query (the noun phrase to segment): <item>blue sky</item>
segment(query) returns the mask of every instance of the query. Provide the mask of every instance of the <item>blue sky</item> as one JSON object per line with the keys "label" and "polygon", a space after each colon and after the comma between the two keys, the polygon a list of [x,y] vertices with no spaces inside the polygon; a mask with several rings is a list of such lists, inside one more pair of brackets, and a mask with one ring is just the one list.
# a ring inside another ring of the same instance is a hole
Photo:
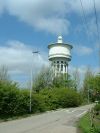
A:
{"label": "blue sky", "polygon": [[[98,47],[100,42],[98,42],[97,35],[96,25],[95,20],[93,4],[93,0],[82,0],[83,5],[86,17],[86,21],[85,26],[83,22],[82,12],[82,8],[79,0],[57,0],[53,1],[45,0],[0,0],[0,65],[4,65],[7,66],[12,79],[19,82],[23,84],[29,80],[30,75],[31,67],[33,68],[33,72],[35,73],[39,71],[43,65],[48,65],[48,51],[47,46],[52,42],[57,42],[57,35],[63,35],[63,42],[69,43],[73,45],[72,56],[72,60],[70,63],[70,71],[73,71],[76,67],[79,68],[80,73],[84,73],[87,66],[91,66],[96,73],[98,70]],[[98,23],[100,23],[100,0],[95,0],[97,12],[98,19]],[[32,55],[32,50],[39,50],[41,55]]]}

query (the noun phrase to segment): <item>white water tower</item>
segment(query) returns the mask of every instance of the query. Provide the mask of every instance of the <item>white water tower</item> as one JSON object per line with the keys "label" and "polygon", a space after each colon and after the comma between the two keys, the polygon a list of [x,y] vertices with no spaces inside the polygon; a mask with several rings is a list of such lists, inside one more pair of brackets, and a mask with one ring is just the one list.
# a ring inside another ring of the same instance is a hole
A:
{"label": "white water tower", "polygon": [[64,74],[68,74],[68,65],[70,60],[71,62],[71,49],[73,48],[72,45],[64,43],[63,42],[62,36],[59,36],[57,42],[55,43],[51,43],[53,44],[48,45],[49,53],[49,60],[51,63],[51,65],[54,71],[55,75],[55,76],[60,73]]}

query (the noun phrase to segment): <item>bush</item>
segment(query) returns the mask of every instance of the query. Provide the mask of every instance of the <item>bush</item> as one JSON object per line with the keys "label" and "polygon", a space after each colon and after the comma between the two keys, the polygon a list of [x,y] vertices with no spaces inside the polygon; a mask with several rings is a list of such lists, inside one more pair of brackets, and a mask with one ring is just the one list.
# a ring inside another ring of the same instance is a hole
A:
{"label": "bush", "polygon": [[[58,108],[62,108],[71,107],[79,106],[80,105],[82,100],[81,101],[81,96],[76,91],[72,89],[58,88],[55,88],[51,89],[44,89],[42,90],[38,93],[33,93],[32,96],[32,112],[30,113],[43,112],[47,110],[54,110]],[[20,90],[16,84],[15,83],[7,82],[0,82],[0,118],[1,116],[1,115],[5,117],[7,116],[8,117],[22,115],[29,114],[30,99],[30,95],[29,90]]]}
{"label": "bush", "polygon": [[16,98],[15,111],[16,111],[14,115],[22,115],[30,113],[29,112],[29,102],[30,104],[29,98],[30,100],[29,95],[29,91],[27,90],[18,90],[19,92],[20,93],[16,94]]}
{"label": "bush", "polygon": [[33,94],[32,99],[32,111],[33,113],[38,112],[43,112],[47,110],[46,108],[45,101],[44,97],[42,95],[38,94]]}
{"label": "bush", "polygon": [[17,86],[15,84],[9,83],[0,82],[0,114],[5,115],[11,115],[15,114],[16,110],[17,96],[19,93],[18,89],[17,91]]}
{"label": "bush", "polygon": [[98,104],[96,104],[94,108],[95,114],[98,115],[100,114],[100,103]]}
{"label": "bush", "polygon": [[59,102],[60,106],[64,108],[69,107],[74,107],[78,106],[82,103],[82,99],[79,93],[78,94],[75,90],[71,89],[62,89],[57,92],[59,97],[57,98],[59,98]]}
{"label": "bush", "polygon": [[57,92],[57,89],[45,89],[43,90],[39,93],[43,96],[41,97],[44,97],[46,108],[48,110],[54,110],[60,107],[59,104],[58,96],[56,92]]}
{"label": "bush", "polygon": [[[0,83],[0,117],[6,117],[6,116],[8,117],[22,115],[27,114],[29,113],[30,99],[29,91],[27,90],[19,90],[16,84],[10,83]],[[32,113],[38,112],[42,112],[45,111],[45,103],[43,98],[39,94],[35,94],[33,95],[32,96]]]}
{"label": "bush", "polygon": [[51,110],[52,109],[62,108],[71,107],[79,106],[82,102],[82,98],[79,93],[74,90],[70,89],[62,88],[56,88],[48,90],[46,89],[41,91],[40,94],[44,96],[45,101],[46,105],[47,108]]}

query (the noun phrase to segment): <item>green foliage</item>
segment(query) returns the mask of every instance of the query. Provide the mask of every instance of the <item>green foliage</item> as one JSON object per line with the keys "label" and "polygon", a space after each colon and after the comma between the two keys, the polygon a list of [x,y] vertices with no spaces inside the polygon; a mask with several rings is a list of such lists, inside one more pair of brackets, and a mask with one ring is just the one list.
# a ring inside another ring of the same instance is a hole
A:
{"label": "green foliage", "polygon": [[39,74],[38,72],[38,76],[37,74],[33,82],[33,90],[36,92],[38,92],[46,88],[47,89],[62,88],[71,88],[75,90],[77,90],[77,86],[79,86],[75,84],[78,84],[75,82],[77,82],[75,78],[75,80],[73,79],[72,78],[70,75],[64,74],[59,73],[55,78],[53,71],[49,68],[45,68],[41,70]]}
{"label": "green foliage", "polygon": [[1,67],[0,65],[0,81],[7,81],[5,82],[9,81],[10,77],[9,76],[7,67],[2,65]]}
{"label": "green foliage", "polygon": [[88,96],[88,91],[89,91],[93,90],[94,86],[93,88],[93,80],[94,76],[92,70],[90,68],[86,68],[88,69],[86,70],[83,82],[83,94],[86,99]]}
{"label": "green foliage", "polygon": [[49,89],[43,90],[39,93],[44,96],[45,101],[46,105],[48,108],[49,109],[54,109],[61,108],[72,107],[79,106],[82,102],[82,98],[79,93],[72,89],[62,88],[55,88],[48,90]]}
{"label": "green foliage", "polygon": [[[16,84],[12,83],[5,82],[4,84],[4,82],[0,82],[0,117],[4,117],[2,116],[7,117],[5,116],[9,117],[12,116],[28,114],[29,112],[29,102],[30,104],[29,91],[27,90],[20,90],[17,86]],[[45,105],[44,105],[45,103],[43,97],[38,94],[33,94],[32,97],[32,113],[38,112],[42,112],[45,111]]]}
{"label": "green foliage", "polygon": [[71,89],[69,89],[63,88],[65,89],[60,89],[60,90],[56,92],[59,94],[57,94],[59,97],[59,104],[62,105],[60,106],[65,108],[68,107],[73,107],[78,106],[82,103],[82,99],[79,93],[78,94],[75,90]]}
{"label": "green foliage", "polygon": [[[81,129],[82,133],[100,133],[100,120],[97,120],[96,117],[93,117],[93,120],[90,116],[90,113],[88,113],[81,118],[80,119],[78,123],[78,127]],[[93,114],[92,113],[92,115],[93,115]],[[92,122],[92,123],[91,124],[91,122]]]}
{"label": "green foliage", "polygon": [[50,68],[44,68],[40,71],[41,72],[37,74],[33,82],[34,83],[33,86],[33,90],[37,92],[38,92],[46,87],[49,88],[53,87],[52,86],[52,82],[53,76]]}
{"label": "green foliage", "polygon": [[93,80],[94,89],[99,93],[100,93],[100,75],[96,75]]}
{"label": "green foliage", "polygon": [[78,68],[75,68],[73,72],[72,73],[73,84],[75,89],[78,90],[80,89],[80,83],[81,79],[80,76],[80,72]]}
{"label": "green foliage", "polygon": [[90,133],[90,129],[91,125],[89,118],[89,115],[87,114],[81,118],[80,119],[78,123],[79,128],[81,129],[83,133]]}
{"label": "green foliage", "polygon": [[95,111],[99,111],[100,113],[100,103],[98,104],[96,104],[94,108]]}
{"label": "green foliage", "polygon": [[16,85],[17,84],[4,82],[2,83],[0,83],[0,114],[4,115],[5,116],[9,116],[22,114],[23,112],[23,114],[26,113],[25,110],[26,105],[27,107],[26,100],[25,98],[27,98],[24,94],[19,91]]}
{"label": "green foliage", "polygon": [[[44,70],[39,74],[35,80],[34,89],[33,88],[31,103],[32,107],[32,111],[31,113],[41,112],[43,112],[47,110],[54,110],[58,108],[62,108],[79,106],[82,102],[82,99],[79,93],[74,89],[73,82],[70,77],[66,82],[66,75],[59,75],[58,77],[52,78],[53,75],[52,74],[50,70],[51,69],[48,69]],[[29,112],[30,106],[30,94],[29,90],[20,89],[17,84],[12,82],[8,80],[0,80],[0,117],[5,117],[18,116],[28,114],[31,112]],[[7,77],[7,74],[5,74],[5,77]],[[72,89],[69,89],[70,88]]]}
{"label": "green foliage", "polygon": [[41,94],[43,98],[44,97],[46,108],[46,110],[52,110],[56,109],[60,107],[57,93],[57,89],[45,89],[41,91],[40,94],[40,96]]}
{"label": "green foliage", "polygon": [[85,74],[84,80],[83,83],[83,94],[85,99],[88,98],[88,94],[90,99],[88,99],[92,101],[99,100],[100,100],[100,75],[98,74],[99,75],[94,75],[92,71],[88,68]]}
{"label": "green foliage", "polygon": [[53,78],[52,83],[53,88],[57,87],[58,88],[65,87],[66,85],[66,75],[60,74],[59,75],[59,76]]}
{"label": "green foliage", "polygon": [[32,113],[38,112],[42,112],[46,111],[46,109],[44,97],[41,96],[43,95],[37,94],[33,94],[32,97]]}

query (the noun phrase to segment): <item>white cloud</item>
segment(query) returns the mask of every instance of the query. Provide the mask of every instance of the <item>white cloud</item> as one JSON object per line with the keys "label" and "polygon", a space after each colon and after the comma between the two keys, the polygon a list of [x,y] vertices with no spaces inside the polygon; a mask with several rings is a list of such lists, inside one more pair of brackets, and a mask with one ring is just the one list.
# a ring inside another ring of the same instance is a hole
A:
{"label": "white cloud", "polygon": [[68,34],[69,30],[68,32],[68,29],[70,25],[69,21],[65,19],[55,18],[50,18],[46,19],[41,19],[36,25],[37,29],[46,30],[44,31],[49,30],[49,32],[56,34],[60,34],[64,33]]}
{"label": "white cloud", "polygon": [[[86,14],[88,15],[89,14],[93,12],[94,12],[94,4],[92,0],[81,0],[82,1],[82,6],[81,5],[80,0],[79,0],[70,0],[65,3],[68,3],[70,8],[69,9],[69,10],[77,13],[78,14],[82,14],[82,7],[83,6],[85,13]],[[95,0],[96,8],[98,13],[100,10],[100,0]]]}
{"label": "white cloud", "polygon": [[45,55],[32,55],[32,52],[34,49],[23,43],[18,41],[9,41],[7,42],[6,43],[6,44],[0,47],[0,59],[1,65],[3,65],[7,66],[10,74],[14,75],[19,74],[19,75],[22,74],[26,74],[26,75],[30,74],[31,70],[32,69],[33,69],[33,73],[34,73],[40,70],[43,65],[47,65],[48,63],[47,59],[46,58],[46,52]]}
{"label": "white cloud", "polygon": [[88,23],[88,27],[87,31],[88,29],[87,35],[89,35],[93,37],[93,36],[97,35],[97,31],[96,22],[95,18],[91,18]]}
{"label": "white cloud", "polygon": [[34,27],[35,29],[40,30],[48,31],[49,32],[58,34],[63,32],[67,34],[68,32],[69,25],[70,25],[68,20],[66,19],[64,19],[64,17],[66,14],[66,10],[65,1],[61,2],[63,1],[54,0],[56,1],[38,0],[39,1],[33,0],[15,0],[7,0],[7,4],[6,7],[10,15],[13,15],[18,17],[19,19],[20,20],[25,22]]}
{"label": "white cloud", "polygon": [[[82,10],[80,2],[80,0],[48,0],[50,1],[44,0],[0,0],[0,12],[1,14],[4,10],[5,9],[10,15],[14,15],[15,16],[21,21],[23,21],[27,23],[37,30],[43,30],[52,33],[58,34],[62,33],[66,33],[67,34],[69,30],[70,24],[70,22],[67,17],[69,14],[69,13],[73,12],[77,14],[82,14]],[[91,14],[89,13],[93,12],[93,2],[90,1],[92,0],[82,0],[83,2],[83,6],[85,10],[86,14]],[[96,0],[96,3],[97,11],[100,11],[100,0]]]}
{"label": "white cloud", "polygon": [[0,0],[0,14],[2,14],[5,8],[5,1],[4,0]]}
{"label": "white cloud", "polygon": [[[96,20],[95,16],[92,16],[92,17],[88,19],[87,24],[88,29],[86,29],[86,33],[89,39],[91,36],[92,38],[95,37],[98,39],[98,34],[97,29]],[[99,25],[100,19],[98,17],[98,27]],[[84,30],[82,26],[80,27],[82,32],[83,29]]]}
{"label": "white cloud", "polygon": [[74,53],[75,53],[80,56],[82,56],[89,55],[93,53],[93,49],[89,47],[79,45],[75,45],[74,48]]}

